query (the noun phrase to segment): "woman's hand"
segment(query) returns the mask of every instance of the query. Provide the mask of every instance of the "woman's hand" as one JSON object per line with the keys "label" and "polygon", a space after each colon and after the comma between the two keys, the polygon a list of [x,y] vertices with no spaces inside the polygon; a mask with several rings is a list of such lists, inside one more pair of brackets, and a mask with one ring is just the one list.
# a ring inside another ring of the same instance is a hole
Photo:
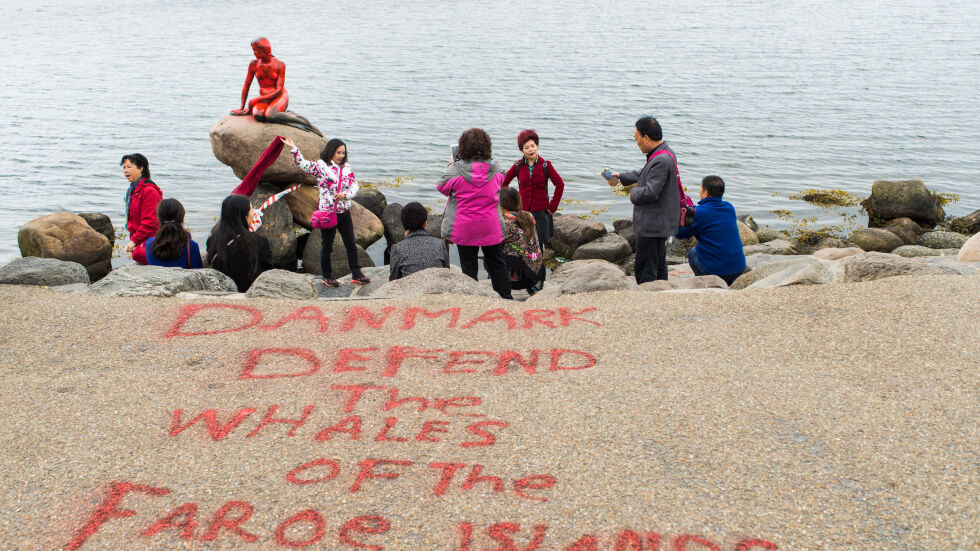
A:
{"label": "woman's hand", "polygon": [[131,253],[135,250],[136,246],[136,244],[132,241],[130,241],[127,245],[125,249],[126,254],[127,253]]}
{"label": "woman's hand", "polygon": [[280,139],[283,143],[291,148],[295,148],[296,146],[295,142],[290,138],[286,137]]}
{"label": "woman's hand", "polygon": [[347,197],[346,193],[342,192],[340,192],[335,195],[336,200],[338,201],[345,200]]}
{"label": "woman's hand", "polygon": [[611,178],[606,182],[611,186],[615,186],[619,181],[620,174],[621,173],[615,172],[611,174]]}

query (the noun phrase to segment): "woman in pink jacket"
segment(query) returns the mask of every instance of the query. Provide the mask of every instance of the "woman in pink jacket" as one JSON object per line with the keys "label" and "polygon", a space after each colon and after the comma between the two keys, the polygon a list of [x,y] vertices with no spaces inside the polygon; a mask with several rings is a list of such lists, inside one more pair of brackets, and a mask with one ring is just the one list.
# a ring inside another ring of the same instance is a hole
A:
{"label": "woman in pink jacket", "polygon": [[478,253],[481,248],[484,256],[484,266],[491,280],[493,288],[502,298],[512,299],[508,270],[503,255],[502,243],[504,235],[503,220],[499,207],[499,193],[504,177],[491,157],[492,147],[490,138],[484,130],[472,127],[460,136],[458,144],[458,160],[448,166],[436,188],[449,199],[442,226],[442,236],[457,245],[462,272],[474,279],[478,279]]}

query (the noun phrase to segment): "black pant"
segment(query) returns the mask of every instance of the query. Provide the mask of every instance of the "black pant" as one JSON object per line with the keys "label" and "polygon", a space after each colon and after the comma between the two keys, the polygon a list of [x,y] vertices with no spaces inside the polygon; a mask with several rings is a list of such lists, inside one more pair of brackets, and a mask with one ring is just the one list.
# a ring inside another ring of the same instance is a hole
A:
{"label": "black pant", "polygon": [[637,240],[634,273],[636,281],[639,284],[650,281],[668,279],[668,272],[666,260],[666,237],[638,237]]}
{"label": "black pant", "polygon": [[332,228],[320,228],[322,244],[320,256],[321,270],[324,279],[331,279],[333,275],[331,260],[331,255],[335,234],[339,230],[348,258],[348,264],[354,277],[362,275],[359,263],[351,213],[348,211],[337,214],[337,224]]}
{"label": "black pant", "polygon": [[540,210],[531,213],[535,221],[535,226],[539,244],[543,251],[544,246],[549,244],[550,240],[554,233],[553,215],[547,210]]}
{"label": "black pant", "polygon": [[494,290],[503,298],[512,299],[508,269],[503,254],[502,244],[480,246],[457,245],[462,272],[476,281],[478,277],[478,250],[482,248],[484,259],[484,266],[490,278]]}

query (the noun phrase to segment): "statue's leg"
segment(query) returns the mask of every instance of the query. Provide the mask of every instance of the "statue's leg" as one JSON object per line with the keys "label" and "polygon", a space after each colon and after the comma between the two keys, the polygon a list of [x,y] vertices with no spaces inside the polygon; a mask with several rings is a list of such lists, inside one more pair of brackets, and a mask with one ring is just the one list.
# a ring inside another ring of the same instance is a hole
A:
{"label": "statue's leg", "polygon": [[304,117],[291,113],[269,113],[266,118],[268,122],[281,124],[290,126],[317,134],[319,136],[323,136],[322,132],[313,125]]}
{"label": "statue's leg", "polygon": [[286,125],[312,132],[322,137],[324,135],[306,118],[291,112],[286,111],[289,99],[285,88],[280,96],[268,105],[265,115],[268,121]]}
{"label": "statue's leg", "polygon": [[259,122],[268,122],[267,113],[268,106],[262,103],[256,103],[252,109],[252,114],[255,120]]}

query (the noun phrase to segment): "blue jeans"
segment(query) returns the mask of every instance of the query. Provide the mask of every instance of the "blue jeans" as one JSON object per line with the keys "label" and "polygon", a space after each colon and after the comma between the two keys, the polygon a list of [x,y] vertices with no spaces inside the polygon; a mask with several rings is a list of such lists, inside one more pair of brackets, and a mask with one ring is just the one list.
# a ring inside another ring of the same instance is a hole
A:
{"label": "blue jeans", "polygon": [[742,273],[725,275],[717,274],[710,274],[700,264],[697,254],[697,245],[688,251],[687,258],[689,264],[695,276],[712,275],[717,275],[726,282],[726,284],[731,285]]}

